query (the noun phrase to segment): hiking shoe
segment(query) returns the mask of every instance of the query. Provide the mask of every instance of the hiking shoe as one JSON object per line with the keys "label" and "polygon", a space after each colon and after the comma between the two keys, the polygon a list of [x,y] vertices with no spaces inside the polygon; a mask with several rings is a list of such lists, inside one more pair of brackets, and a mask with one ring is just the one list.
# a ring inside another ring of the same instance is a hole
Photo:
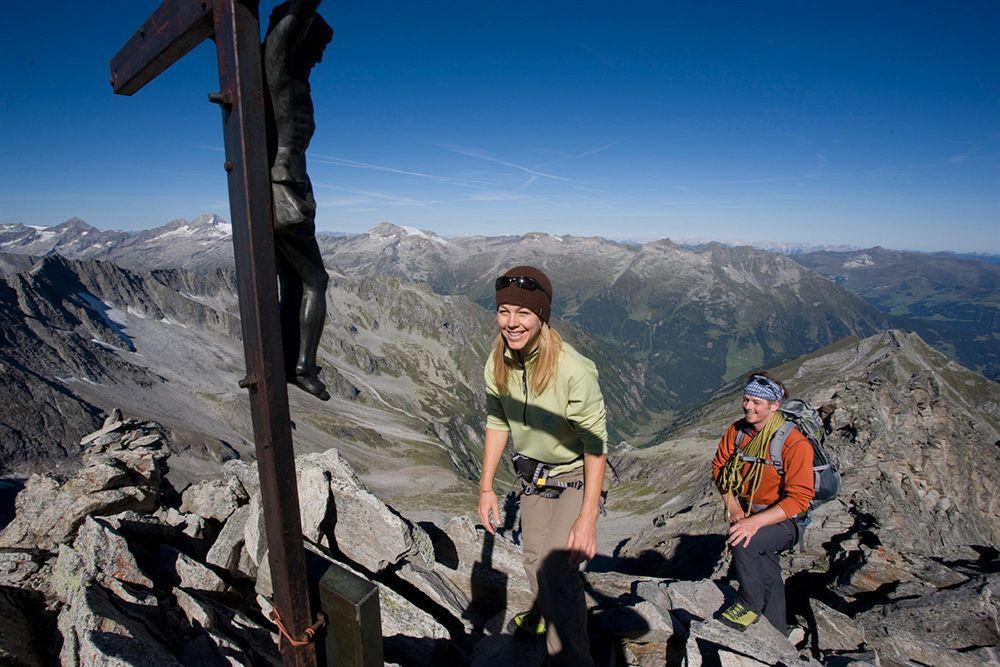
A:
{"label": "hiking shoe", "polygon": [[720,622],[730,627],[743,632],[760,618],[760,614],[738,602],[735,602],[722,612],[719,618]]}
{"label": "hiking shoe", "polygon": [[517,613],[508,624],[508,630],[513,634],[530,635],[537,636],[544,635],[546,631],[546,624],[540,613],[534,610]]}

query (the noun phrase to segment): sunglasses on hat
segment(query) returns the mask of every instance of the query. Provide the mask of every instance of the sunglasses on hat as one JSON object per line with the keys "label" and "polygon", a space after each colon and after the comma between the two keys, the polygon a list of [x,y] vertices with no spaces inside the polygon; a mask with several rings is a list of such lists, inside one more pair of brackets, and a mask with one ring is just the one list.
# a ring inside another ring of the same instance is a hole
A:
{"label": "sunglasses on hat", "polygon": [[495,290],[499,291],[511,284],[515,284],[518,287],[529,291],[540,290],[551,298],[551,294],[534,278],[527,276],[502,276],[496,279],[495,286]]}
{"label": "sunglasses on hat", "polygon": [[748,384],[756,384],[763,387],[769,388],[780,397],[784,395],[784,392],[778,384],[764,376],[756,375],[751,377]]}

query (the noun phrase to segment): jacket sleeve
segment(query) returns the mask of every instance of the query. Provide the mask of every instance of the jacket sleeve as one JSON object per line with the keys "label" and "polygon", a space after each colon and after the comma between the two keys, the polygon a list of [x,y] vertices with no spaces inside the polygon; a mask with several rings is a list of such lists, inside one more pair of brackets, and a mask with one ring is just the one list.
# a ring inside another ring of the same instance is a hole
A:
{"label": "jacket sleeve", "polygon": [[716,452],[712,462],[712,477],[718,486],[718,479],[720,471],[729,459],[735,448],[736,435],[737,431],[735,424],[731,424],[718,443]]}
{"label": "jacket sleeve", "polygon": [[807,510],[814,494],[813,447],[797,429],[792,431],[783,448],[782,459],[784,470],[784,490],[777,503],[788,518]]}
{"label": "jacket sleeve", "polygon": [[599,386],[597,367],[590,363],[584,372],[569,378],[568,387],[568,401],[566,416],[573,426],[582,443],[585,454],[607,454],[607,436],[605,403]]}
{"label": "jacket sleeve", "polygon": [[505,414],[502,401],[498,391],[493,377],[492,366],[492,353],[486,363],[484,370],[484,375],[486,390],[486,409],[487,413],[486,424],[486,428],[494,430],[511,431]]}

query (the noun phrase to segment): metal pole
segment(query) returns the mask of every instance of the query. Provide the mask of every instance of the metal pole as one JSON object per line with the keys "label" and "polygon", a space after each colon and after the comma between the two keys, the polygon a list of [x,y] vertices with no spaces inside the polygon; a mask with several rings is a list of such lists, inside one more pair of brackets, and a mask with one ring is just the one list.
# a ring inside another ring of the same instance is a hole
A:
{"label": "metal pole", "polygon": [[[249,388],[249,394],[275,608],[291,635],[300,638],[312,621],[303,548],[281,337],[272,224],[272,200],[268,162],[257,0],[214,0],[214,26],[221,91],[215,98],[222,108],[226,157],[240,309],[247,375],[241,385]],[[286,641],[282,643],[283,664],[314,667],[317,657],[312,644],[295,648]]]}

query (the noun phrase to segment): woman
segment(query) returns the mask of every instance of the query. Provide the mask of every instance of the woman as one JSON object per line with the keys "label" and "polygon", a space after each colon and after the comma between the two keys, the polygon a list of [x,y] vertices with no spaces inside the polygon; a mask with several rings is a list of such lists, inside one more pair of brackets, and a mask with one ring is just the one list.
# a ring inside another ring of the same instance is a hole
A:
{"label": "woman", "polygon": [[807,511],[814,494],[813,447],[797,428],[792,428],[781,449],[781,471],[769,455],[770,439],[786,420],[779,409],[786,396],[785,385],[762,370],[748,375],[742,400],[743,418],[730,426],[719,443],[712,467],[713,478],[722,494],[729,518],[728,543],[732,550],[734,570],[740,586],[737,599],[721,613],[720,620],[727,625],[742,631],[764,615],[780,632],[787,634],[787,624],[784,586],[780,566],[780,553],[790,548],[798,541],[800,528],[798,521]]}
{"label": "woman", "polygon": [[591,665],[583,584],[578,565],[596,554],[596,532],[606,460],[605,408],[594,364],[571,347],[549,326],[552,298],[552,284],[542,270],[522,265],[508,271],[495,282],[498,334],[484,371],[487,390],[487,420],[478,510],[483,526],[492,534],[499,515],[498,501],[492,485],[509,433],[513,439],[516,467],[523,486],[520,501],[524,568],[542,619],[527,611],[514,617],[516,627],[545,635],[549,656],[571,665]]}

